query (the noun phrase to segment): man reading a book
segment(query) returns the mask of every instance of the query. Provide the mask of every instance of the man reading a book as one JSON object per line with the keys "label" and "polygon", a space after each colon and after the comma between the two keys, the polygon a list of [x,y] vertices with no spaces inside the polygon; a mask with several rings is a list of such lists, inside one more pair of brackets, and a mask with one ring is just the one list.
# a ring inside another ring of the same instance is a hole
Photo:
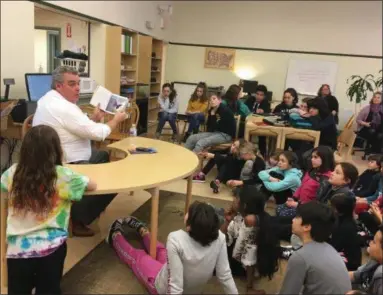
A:
{"label": "man reading a book", "polygon": [[[98,107],[90,118],[76,105],[79,98],[80,88],[79,86],[80,78],[77,71],[73,68],[66,66],[60,66],[53,71],[52,76],[52,89],[38,100],[36,112],[33,119],[33,126],[42,125],[47,125],[55,129],[60,137],[62,148],[64,152],[64,162],[74,164],[93,164],[109,162],[109,156],[107,152],[94,150],[91,147],[91,140],[102,141],[110,134],[113,129],[117,128],[118,124],[126,119],[126,113],[117,112],[112,120],[104,124],[99,122],[105,114]],[[80,202],[77,202],[72,205],[71,216],[73,227],[73,234],[76,236],[91,236],[95,233],[87,226],[91,223],[100,215],[114,198],[116,194],[108,194],[96,197],[88,196],[84,196]]]}

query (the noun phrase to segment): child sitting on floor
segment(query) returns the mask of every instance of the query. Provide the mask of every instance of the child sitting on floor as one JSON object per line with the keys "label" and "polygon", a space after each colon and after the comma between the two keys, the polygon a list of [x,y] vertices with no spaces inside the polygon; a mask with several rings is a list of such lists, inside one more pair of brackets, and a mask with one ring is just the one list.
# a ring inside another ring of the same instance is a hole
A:
{"label": "child sitting on floor", "polygon": [[315,200],[317,191],[322,183],[330,177],[331,173],[334,169],[335,163],[333,153],[329,147],[325,146],[319,146],[313,150],[311,159],[310,163],[311,163],[309,170],[305,174],[303,178],[302,183],[295,192],[292,198],[289,198],[286,203],[281,205],[277,206],[276,212],[277,216],[288,216],[295,217],[296,208],[299,204],[303,204],[313,200]]}
{"label": "child sitting on floor", "polygon": [[349,273],[350,279],[353,284],[359,285],[359,288],[365,291],[369,294],[374,295],[383,294],[383,275],[382,277],[383,269],[383,225],[381,225],[374,238],[370,243],[369,247],[367,251],[370,257],[370,261],[360,267],[355,271]]}
{"label": "child sitting on floor", "polygon": [[268,161],[266,163],[266,169],[270,169],[276,167],[278,163],[279,159],[279,155],[284,151],[281,149],[276,149],[269,157]]}
{"label": "child sitting on floor", "polygon": [[245,185],[254,185],[262,183],[258,176],[259,172],[265,170],[265,163],[263,159],[257,152],[253,144],[248,142],[239,147],[239,152],[240,158],[246,161],[241,172],[240,180],[231,179],[226,183],[233,188]]}
{"label": "child sitting on floor", "polygon": [[[226,294],[239,294],[231,273],[228,260],[225,236],[219,230],[219,219],[212,206],[202,202],[194,202],[190,207],[184,219],[186,230],[181,229],[170,233],[167,240],[166,247],[162,244],[157,242],[155,259],[148,254],[150,246],[150,233],[147,227],[140,221],[133,217],[116,220],[112,225],[107,240],[114,248],[122,261],[129,265],[139,280],[143,283],[150,294],[201,294],[205,285],[212,278],[214,271]],[[145,250],[134,248],[124,237],[125,233],[123,227],[123,223],[135,230],[142,239]]]}
{"label": "child sitting on floor", "polygon": [[287,198],[292,196],[296,189],[300,186],[301,182],[302,172],[299,170],[297,165],[298,159],[294,152],[287,151],[283,151],[279,157],[278,167],[273,168],[259,172],[258,175],[263,184],[263,189],[265,193],[269,196],[273,195],[277,205],[286,203]]}
{"label": "child sitting on floor", "polygon": [[381,175],[380,171],[382,167],[381,163],[383,160],[382,156],[378,155],[372,155],[368,157],[368,168],[360,175],[358,180],[353,190],[354,194],[359,198],[364,198],[368,197],[372,195],[377,191],[379,184]]}
{"label": "child sitting on floor", "polygon": [[1,191],[8,194],[8,215],[6,233],[7,240],[8,294],[31,294],[35,287],[35,294],[61,294],[60,284],[63,272],[67,248],[66,241],[68,237],[68,227],[72,202],[81,200],[85,190],[96,190],[96,184],[90,181],[88,177],[76,173],[62,164],[63,154],[58,133],[52,128],[45,125],[40,125],[30,129],[26,134],[22,142],[19,163],[12,166],[1,175]]}
{"label": "child sitting on floor", "polygon": [[[278,263],[279,243],[270,226],[270,216],[265,210],[265,196],[259,191],[250,186],[246,186],[238,190],[238,194],[231,208],[225,211],[225,220],[220,230],[227,235],[227,242],[230,267],[234,276],[247,276],[247,288],[252,289],[255,269],[261,277],[268,277],[270,280],[278,269]],[[252,290],[257,294],[265,294],[263,290]]]}
{"label": "child sitting on floor", "polygon": [[239,179],[240,175],[245,163],[245,161],[239,157],[239,149],[246,143],[243,139],[235,141],[230,148],[230,152],[226,155],[218,153],[215,154],[207,152],[201,152],[199,155],[210,160],[208,162],[205,166],[198,174],[193,177],[193,181],[202,183],[205,182],[206,174],[212,169],[214,165],[217,165],[218,174],[215,180],[210,183],[210,187],[212,188],[214,193],[218,193],[220,188],[221,183],[225,183],[231,179]]}

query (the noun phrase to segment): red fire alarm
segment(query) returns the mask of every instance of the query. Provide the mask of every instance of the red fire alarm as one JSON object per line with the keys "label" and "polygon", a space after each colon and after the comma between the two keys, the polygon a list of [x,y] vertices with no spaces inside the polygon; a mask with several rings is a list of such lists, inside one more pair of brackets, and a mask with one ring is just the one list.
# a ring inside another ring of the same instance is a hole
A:
{"label": "red fire alarm", "polygon": [[71,24],[69,23],[67,23],[66,30],[66,36],[67,38],[71,38],[72,37]]}

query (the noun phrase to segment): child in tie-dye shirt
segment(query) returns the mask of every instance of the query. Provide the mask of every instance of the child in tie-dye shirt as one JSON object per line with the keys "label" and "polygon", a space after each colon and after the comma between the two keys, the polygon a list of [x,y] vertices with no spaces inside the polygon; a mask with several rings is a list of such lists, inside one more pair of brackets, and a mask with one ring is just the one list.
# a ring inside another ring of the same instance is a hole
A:
{"label": "child in tie-dye shirt", "polygon": [[40,125],[30,129],[22,143],[19,163],[12,166],[1,175],[1,191],[8,194],[8,213],[6,234],[7,238],[8,294],[32,294],[32,289],[36,287],[36,294],[61,294],[60,285],[66,253],[66,240],[68,236],[68,225],[70,216],[71,202],[81,200],[85,190],[94,190],[96,186],[88,177],[77,174],[67,167],[62,166],[62,150],[57,132],[51,127]]}

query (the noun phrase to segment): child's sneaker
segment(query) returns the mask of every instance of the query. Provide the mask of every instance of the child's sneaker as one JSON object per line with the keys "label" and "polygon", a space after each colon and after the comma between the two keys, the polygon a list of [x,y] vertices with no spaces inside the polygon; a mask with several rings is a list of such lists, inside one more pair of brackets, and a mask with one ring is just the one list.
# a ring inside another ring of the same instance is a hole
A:
{"label": "child's sneaker", "polygon": [[118,232],[123,233],[123,229],[122,226],[123,220],[121,219],[116,219],[112,224],[109,229],[109,232],[106,238],[105,239],[108,244],[112,244],[112,238],[114,233]]}
{"label": "child's sneaker", "polygon": [[280,246],[280,257],[287,260],[290,258],[294,251],[293,247],[291,246]]}
{"label": "child's sneaker", "polygon": [[205,183],[206,179],[204,174],[200,172],[201,173],[199,173],[193,177],[193,182],[200,183]]}
{"label": "child's sneaker", "polygon": [[219,192],[219,186],[216,181],[211,181],[210,186],[213,190],[213,193],[218,194]]}
{"label": "child's sneaker", "polygon": [[130,216],[123,219],[123,224],[128,226],[132,229],[136,230],[139,234],[139,232],[142,227],[146,227],[145,223],[144,223],[138,219],[132,216]]}

